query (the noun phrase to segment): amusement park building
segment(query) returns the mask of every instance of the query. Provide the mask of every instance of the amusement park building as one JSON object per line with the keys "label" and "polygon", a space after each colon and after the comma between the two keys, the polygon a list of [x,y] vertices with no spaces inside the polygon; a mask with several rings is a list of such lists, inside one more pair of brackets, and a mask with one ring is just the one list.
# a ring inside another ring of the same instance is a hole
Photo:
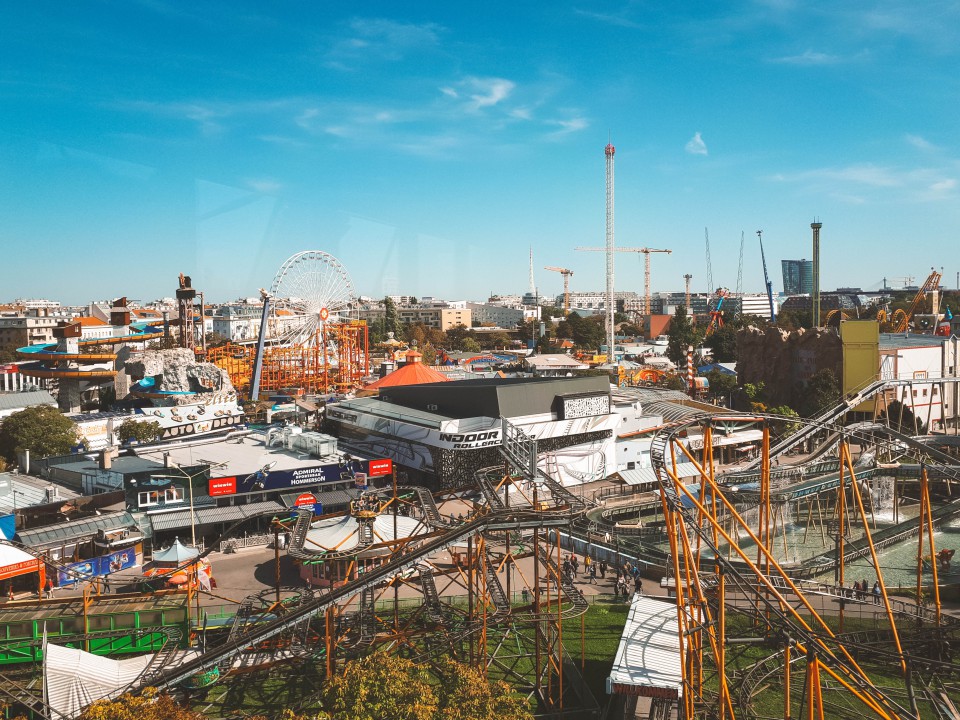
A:
{"label": "amusement park building", "polygon": [[503,418],[537,440],[542,469],[568,486],[607,477],[613,462],[612,432],[617,420],[611,412],[609,380],[605,377],[577,378],[498,378],[384,388],[378,396],[346,400],[327,408],[327,417],[342,447],[369,457],[389,457],[398,467],[399,481],[438,487],[453,487],[471,483],[477,469],[503,463],[499,450],[503,439]]}
{"label": "amusement park building", "polygon": [[124,480],[127,505],[148,518],[140,525],[168,540],[191,527],[190,498],[192,484],[196,536],[215,536],[229,526],[246,519],[251,519],[251,533],[269,525],[269,515],[309,506],[318,514],[345,508],[354,497],[359,482],[374,484],[392,472],[391,461],[384,459],[365,460],[338,451],[336,438],[316,432],[303,432],[299,427],[272,427],[265,433],[251,432],[232,437],[158,446],[137,451],[138,460],[153,462],[156,467],[148,479]]}
{"label": "amusement park building", "polygon": [[53,331],[58,325],[60,318],[45,315],[41,309],[40,315],[19,315],[11,317],[0,317],[0,347],[21,347],[34,344],[53,342],[54,338]]}
{"label": "amusement park building", "polygon": [[898,400],[912,410],[917,419],[931,431],[957,427],[960,383],[936,383],[938,379],[960,377],[958,370],[960,363],[960,338],[928,335],[894,334],[880,333],[879,338],[879,352],[880,358],[879,379],[912,380],[916,382],[888,390],[885,398],[887,402]]}

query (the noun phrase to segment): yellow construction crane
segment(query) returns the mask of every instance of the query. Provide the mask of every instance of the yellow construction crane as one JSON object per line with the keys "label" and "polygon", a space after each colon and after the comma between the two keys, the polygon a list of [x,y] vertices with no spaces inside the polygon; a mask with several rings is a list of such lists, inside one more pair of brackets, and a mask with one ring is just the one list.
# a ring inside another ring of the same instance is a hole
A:
{"label": "yellow construction crane", "polygon": [[893,333],[903,333],[907,331],[911,319],[924,302],[927,293],[937,291],[942,277],[940,272],[933,271],[928,277],[923,285],[917,293],[908,312],[904,313],[899,310],[893,314],[896,323]]}
{"label": "yellow construction crane", "polygon": [[569,278],[574,274],[572,270],[554,266],[545,266],[545,269],[561,273],[563,277],[564,293],[564,315],[568,314],[570,309]]}
{"label": "yellow construction crane", "polygon": [[[644,254],[645,258],[644,293],[644,299],[643,314],[647,315],[651,315],[651,291],[650,280],[651,276],[650,263],[650,253],[665,253],[670,254],[673,250],[665,249],[660,249],[624,247],[618,247],[614,249],[618,252],[631,252]],[[577,247],[576,250],[581,251],[591,251],[606,252],[606,248],[592,247]]]}

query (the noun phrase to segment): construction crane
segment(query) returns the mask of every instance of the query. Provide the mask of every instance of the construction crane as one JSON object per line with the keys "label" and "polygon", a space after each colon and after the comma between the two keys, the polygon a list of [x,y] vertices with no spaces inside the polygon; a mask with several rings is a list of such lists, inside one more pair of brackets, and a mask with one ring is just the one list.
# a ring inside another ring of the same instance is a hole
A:
{"label": "construction crane", "polygon": [[[618,252],[627,252],[640,253],[644,254],[645,258],[644,293],[644,301],[643,314],[650,315],[651,304],[651,286],[650,253],[664,253],[671,254],[673,250],[665,249],[660,249],[624,247],[618,247],[614,249]],[[589,251],[606,252],[606,248],[592,247],[577,247],[576,250],[581,251]]]}
{"label": "construction crane", "polygon": [[893,332],[898,333],[903,333],[907,331],[910,321],[915,313],[919,310],[925,299],[926,293],[938,290],[942,277],[941,273],[933,270],[915,296],[908,312],[902,314],[899,310],[893,314],[896,324]]}
{"label": "construction crane", "polygon": [[545,266],[545,269],[561,273],[563,277],[564,295],[564,315],[569,314],[570,309],[569,279],[574,274],[572,270],[554,266]]}
{"label": "construction crane", "polygon": [[769,278],[762,242],[762,230],[758,230],[757,233],[759,240],[765,285],[768,299],[770,316],[770,320],[772,324],[776,324],[776,315],[773,297],[772,287],[772,283]]}

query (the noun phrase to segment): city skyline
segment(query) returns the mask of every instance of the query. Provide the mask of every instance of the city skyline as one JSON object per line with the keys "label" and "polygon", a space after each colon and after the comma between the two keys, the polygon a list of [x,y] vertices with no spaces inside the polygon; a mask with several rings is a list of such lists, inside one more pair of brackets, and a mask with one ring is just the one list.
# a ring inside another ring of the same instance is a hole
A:
{"label": "city skyline", "polygon": [[[573,248],[604,243],[604,144],[616,145],[616,245],[673,249],[652,259],[653,291],[679,291],[689,271],[694,292],[707,292],[703,229],[709,227],[714,285],[735,288],[744,232],[743,290],[762,293],[763,277],[755,231],[762,228],[769,273],[781,287],[780,260],[810,258],[810,221],[822,220],[822,289],[853,285],[872,290],[911,275],[919,285],[933,265],[952,289],[960,261],[957,247],[960,158],[954,138],[960,5],[948,2],[926,7],[891,1],[838,5],[774,0],[741,3],[731,9],[707,2],[679,9],[632,3],[556,3],[547,10],[496,4],[474,9],[426,3],[400,8],[385,2],[266,10],[252,3],[212,4],[201,12],[157,0],[129,4],[19,5],[8,13],[0,76],[5,111],[0,118],[0,210],[5,296],[50,297],[72,305],[111,294],[149,299],[171,295],[181,271],[214,302],[258,294],[287,257],[301,250],[322,249],[341,260],[362,295],[410,294],[462,299],[525,291],[532,245],[537,286],[544,296],[562,293],[562,278],[544,265],[572,268],[571,292],[603,288],[603,255]],[[617,290],[643,292],[642,256],[617,255]]]}

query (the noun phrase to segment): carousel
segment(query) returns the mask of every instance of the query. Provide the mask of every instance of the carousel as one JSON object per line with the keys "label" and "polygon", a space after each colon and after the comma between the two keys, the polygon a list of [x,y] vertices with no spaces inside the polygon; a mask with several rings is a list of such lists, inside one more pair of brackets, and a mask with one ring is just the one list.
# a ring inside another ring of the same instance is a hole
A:
{"label": "carousel", "polygon": [[421,521],[403,514],[393,514],[387,506],[388,502],[375,492],[366,492],[351,502],[349,514],[319,519],[311,525],[303,544],[303,551],[312,557],[302,561],[300,576],[308,585],[326,588],[338,587],[389,560],[396,546],[409,546],[429,530]]}
{"label": "carousel", "polygon": [[189,586],[194,589],[198,588],[208,590],[215,586],[211,566],[204,558],[200,558],[200,552],[196,548],[184,545],[177,538],[170,546],[154,553],[152,561],[146,564],[144,576],[163,580],[167,588],[185,589]]}

